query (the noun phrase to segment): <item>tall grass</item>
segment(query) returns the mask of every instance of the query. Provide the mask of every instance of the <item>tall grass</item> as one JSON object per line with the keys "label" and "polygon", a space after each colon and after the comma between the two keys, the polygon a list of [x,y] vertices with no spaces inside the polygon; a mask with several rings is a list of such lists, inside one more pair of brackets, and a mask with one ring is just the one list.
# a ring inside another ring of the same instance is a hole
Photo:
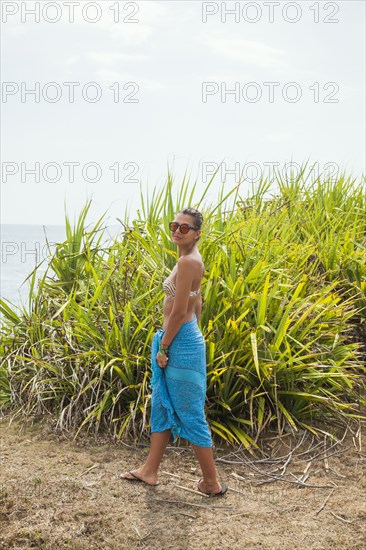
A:
{"label": "tall grass", "polygon": [[203,304],[200,326],[206,340],[208,385],[206,411],[210,425],[217,439],[252,448],[265,428],[319,431],[328,429],[329,422],[342,423],[361,416],[360,407],[365,404],[366,310],[366,199],[363,182],[352,181],[343,175],[335,182],[318,179],[307,185],[303,170],[299,177],[284,181],[278,176],[279,195],[264,199],[271,183],[262,180],[257,189],[244,198],[240,195],[240,183],[226,193],[223,185],[215,205],[208,205],[205,198],[216,174],[211,179],[200,198],[195,198],[197,181],[191,185],[185,175],[176,192],[170,171],[164,186],[150,197],[141,193],[141,207],[131,224],[125,212],[120,237],[103,244],[102,217],[90,231],[84,227],[90,201],[85,206],[73,228],[66,214],[66,238],[49,257],[47,272],[37,280],[37,268],[31,273],[28,308],[18,313],[7,300],[0,301],[4,323],[1,330],[0,405],[2,414],[52,414],[61,428],[73,431],[76,437],[81,430],[106,430],[118,438],[141,438],[149,434],[150,380],[150,348],[153,332],[162,325],[162,281],[177,261],[177,251],[168,232],[168,223],[180,209],[189,205],[201,209],[205,222],[199,245],[206,269],[202,284]]}

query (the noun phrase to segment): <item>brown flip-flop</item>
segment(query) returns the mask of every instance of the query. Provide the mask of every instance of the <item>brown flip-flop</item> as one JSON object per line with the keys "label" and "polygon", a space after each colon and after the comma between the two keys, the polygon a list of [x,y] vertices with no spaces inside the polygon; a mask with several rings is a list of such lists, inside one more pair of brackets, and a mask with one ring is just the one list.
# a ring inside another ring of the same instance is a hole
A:
{"label": "brown flip-flop", "polygon": [[228,491],[228,487],[225,483],[221,483],[221,489],[219,492],[215,493],[207,493],[203,491],[200,490],[199,487],[200,482],[203,481],[203,478],[200,478],[196,484],[196,488],[199,492],[211,497],[223,496]]}
{"label": "brown flip-flop", "polygon": [[155,484],[153,484],[149,483],[142,479],[137,476],[131,471],[126,472],[133,476],[134,479],[131,479],[127,477],[122,477],[122,475],[121,473],[120,479],[121,479],[134,482],[141,482],[149,486],[155,486],[159,485],[160,481]]}

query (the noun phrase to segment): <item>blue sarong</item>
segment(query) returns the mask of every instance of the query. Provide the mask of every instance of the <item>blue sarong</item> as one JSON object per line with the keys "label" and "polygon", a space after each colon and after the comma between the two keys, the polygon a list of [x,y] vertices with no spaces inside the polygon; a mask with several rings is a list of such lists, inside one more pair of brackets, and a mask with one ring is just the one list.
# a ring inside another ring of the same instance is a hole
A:
{"label": "blue sarong", "polygon": [[159,328],[154,334],[151,349],[152,376],[150,386],[152,390],[151,405],[151,432],[161,432],[170,428],[175,443],[178,436],[183,438],[196,445],[204,447],[212,447],[212,441],[210,429],[206,419],[204,407],[205,403],[207,385],[206,372],[206,345],[202,334],[198,326],[196,313],[192,320],[182,324],[169,347],[169,356],[167,366],[163,369],[156,363],[156,358],[162,338],[166,331]]}

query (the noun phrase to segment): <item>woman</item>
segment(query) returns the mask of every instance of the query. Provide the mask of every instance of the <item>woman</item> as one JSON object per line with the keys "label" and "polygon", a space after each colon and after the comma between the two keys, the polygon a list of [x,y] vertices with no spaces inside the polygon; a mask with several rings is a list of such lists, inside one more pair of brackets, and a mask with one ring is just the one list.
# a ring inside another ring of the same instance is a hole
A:
{"label": "woman", "polygon": [[198,326],[202,304],[200,285],[204,272],[204,265],[197,247],[203,221],[202,214],[194,208],[187,208],[180,211],[169,225],[174,243],[178,246],[179,254],[178,262],[162,286],[166,294],[163,305],[164,320],[163,327],[155,332],[151,348],[151,356],[153,376],[151,382],[152,391],[151,410],[151,444],[148,458],[142,467],[121,474],[121,478],[133,481],[142,481],[149,485],[158,485],[157,477],[158,469],[171,434],[177,439],[178,434],[192,443],[196,457],[200,464],[203,476],[194,486],[196,490],[211,496],[224,495],[228,489],[226,485],[218,483],[213,454],[211,433],[205,417],[204,407],[206,392],[206,350],[203,336]]}

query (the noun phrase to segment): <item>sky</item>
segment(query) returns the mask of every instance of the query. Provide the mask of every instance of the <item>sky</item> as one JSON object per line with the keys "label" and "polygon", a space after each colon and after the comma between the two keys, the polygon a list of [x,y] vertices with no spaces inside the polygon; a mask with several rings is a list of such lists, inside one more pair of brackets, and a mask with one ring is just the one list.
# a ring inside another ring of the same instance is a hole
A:
{"label": "sky", "polygon": [[241,196],[254,189],[262,177],[272,179],[275,168],[284,176],[308,161],[308,173],[336,178],[343,169],[355,179],[365,175],[365,4],[361,1],[313,2],[204,2],[193,0],[117,2],[73,2],[1,2],[2,35],[1,166],[1,224],[64,224],[65,206],[69,215],[77,217],[88,198],[92,199],[88,220],[97,220],[106,211],[111,224],[127,210],[132,216],[140,204],[140,192],[152,194],[153,187],[160,188],[166,180],[168,169],[173,173],[176,191],[187,172],[199,198],[214,170],[221,165],[207,198],[214,202],[222,186],[228,190],[241,180]]}

